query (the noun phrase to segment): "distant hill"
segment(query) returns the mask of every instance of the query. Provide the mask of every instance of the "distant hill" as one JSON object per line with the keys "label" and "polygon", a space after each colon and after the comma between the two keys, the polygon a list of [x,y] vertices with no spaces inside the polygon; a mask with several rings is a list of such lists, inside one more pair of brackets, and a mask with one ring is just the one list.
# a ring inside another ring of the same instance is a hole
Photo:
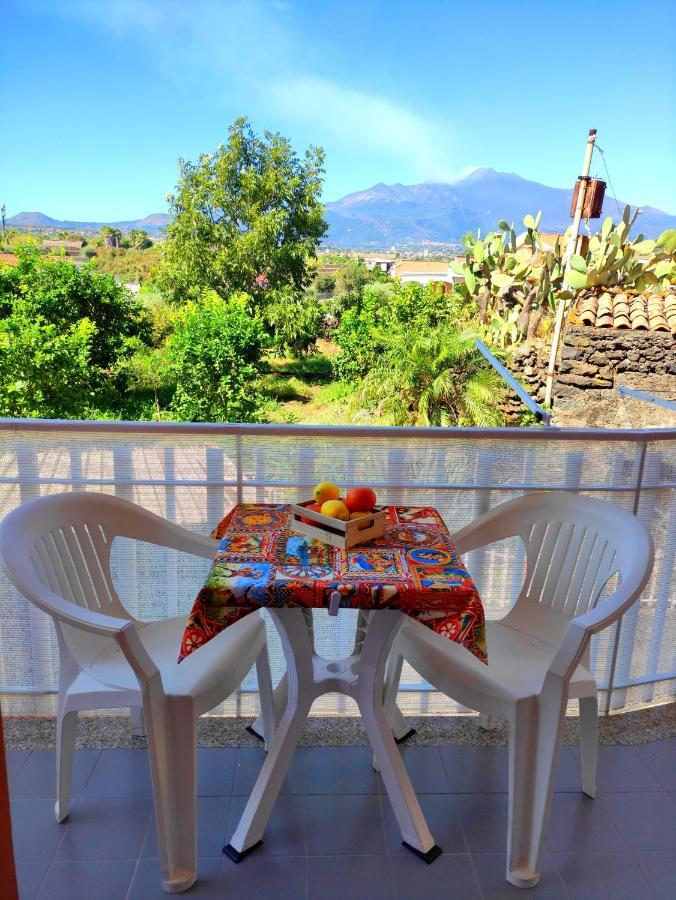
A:
{"label": "distant hill", "polygon": [[[510,173],[502,173],[490,168],[480,168],[460,180],[450,183],[428,182],[412,185],[378,183],[369,189],[350,194],[325,206],[329,230],[324,243],[341,248],[367,248],[380,249],[392,246],[419,246],[427,242],[445,244],[458,243],[467,230],[480,228],[483,233],[496,228],[499,219],[504,218],[521,231],[524,214],[542,212],[541,230],[561,233],[570,223],[569,213],[572,190],[549,187]],[[168,214],[156,213],[141,219],[104,223],[57,220],[38,212],[23,212],[7,219],[7,224],[14,227],[98,231],[105,223],[126,231],[141,227],[154,235],[161,232],[170,220]],[[647,237],[655,237],[665,229],[676,228],[676,217],[652,207],[643,207],[634,229],[634,237],[642,232]],[[613,199],[606,194],[604,213],[617,221],[620,215]],[[620,210],[625,206],[624,201],[619,201]]]}
{"label": "distant hill", "polygon": [[[524,214],[542,212],[541,228],[545,231],[562,232],[570,223],[569,212],[572,190],[552,188],[510,173],[502,173],[490,168],[482,168],[453,183],[427,182],[415,185],[388,185],[381,183],[326,204],[326,217],[330,229],[324,242],[337,247],[383,247],[420,244],[424,242],[457,243],[467,230],[481,228],[483,233],[495,229],[500,217],[514,224],[521,231]],[[676,227],[676,216],[645,206],[634,227],[634,233],[654,237],[666,229]],[[614,200],[606,195],[603,214],[618,219],[619,215]],[[625,204],[619,200],[621,210]]]}
{"label": "distant hill", "polygon": [[110,222],[94,222],[63,220],[54,219],[40,212],[21,212],[7,219],[6,224],[11,227],[28,228],[37,228],[61,230],[72,230],[97,231],[104,225],[110,225],[124,231],[135,229],[144,229],[153,235],[162,231],[171,219],[167,214],[161,213],[152,214],[141,219]]}

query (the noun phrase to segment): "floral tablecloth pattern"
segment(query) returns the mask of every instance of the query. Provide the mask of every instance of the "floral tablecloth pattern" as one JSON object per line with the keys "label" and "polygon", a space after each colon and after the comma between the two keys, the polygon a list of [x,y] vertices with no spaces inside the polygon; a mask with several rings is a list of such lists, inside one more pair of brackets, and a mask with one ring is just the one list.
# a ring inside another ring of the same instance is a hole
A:
{"label": "floral tablecloth pattern", "polygon": [[333,591],[341,593],[341,608],[374,609],[399,609],[441,635],[464,646],[483,662],[487,662],[484,614],[478,591],[463,565],[441,516],[433,507],[386,507],[386,529],[383,537],[345,551],[293,531],[289,504],[239,504],[216,527],[211,535],[220,541],[210,572],[195,601],[182,638],[179,662],[242,617],[262,607],[328,608]]}

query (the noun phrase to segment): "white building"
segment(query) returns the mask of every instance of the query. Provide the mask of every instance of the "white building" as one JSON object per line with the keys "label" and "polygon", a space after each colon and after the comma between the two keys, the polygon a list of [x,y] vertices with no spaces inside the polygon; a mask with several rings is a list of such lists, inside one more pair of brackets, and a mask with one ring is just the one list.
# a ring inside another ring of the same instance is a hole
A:
{"label": "white building", "polygon": [[452,271],[447,261],[412,260],[400,260],[391,268],[391,274],[401,279],[402,283],[415,282],[425,285],[434,282],[452,285],[460,283],[464,280],[463,276]]}

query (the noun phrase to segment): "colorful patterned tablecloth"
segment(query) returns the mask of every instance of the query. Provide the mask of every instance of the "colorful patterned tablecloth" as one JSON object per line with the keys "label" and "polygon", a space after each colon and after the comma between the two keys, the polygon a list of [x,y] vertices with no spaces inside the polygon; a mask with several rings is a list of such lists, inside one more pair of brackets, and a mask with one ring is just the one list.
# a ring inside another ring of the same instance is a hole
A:
{"label": "colorful patterned tablecloth", "polygon": [[441,635],[466,647],[482,661],[486,661],[484,612],[477,589],[459,557],[441,515],[431,507],[386,507],[386,529],[383,537],[345,551],[293,531],[289,505],[239,504],[224,518],[211,535],[220,541],[210,572],[194,604],[183,635],[179,662],[227,627],[261,607],[328,608],[333,591],[341,593],[341,608],[374,609],[399,609]]}

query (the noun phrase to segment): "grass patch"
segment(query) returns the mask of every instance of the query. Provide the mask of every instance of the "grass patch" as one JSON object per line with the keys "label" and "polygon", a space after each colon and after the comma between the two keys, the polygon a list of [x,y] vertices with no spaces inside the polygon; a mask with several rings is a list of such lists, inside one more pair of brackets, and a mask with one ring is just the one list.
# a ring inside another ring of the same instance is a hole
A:
{"label": "grass patch", "polygon": [[311,392],[309,387],[305,382],[294,376],[290,377],[285,377],[272,373],[261,376],[259,383],[259,390],[267,397],[281,403],[291,401],[299,401],[301,402],[309,400],[311,396]]}

